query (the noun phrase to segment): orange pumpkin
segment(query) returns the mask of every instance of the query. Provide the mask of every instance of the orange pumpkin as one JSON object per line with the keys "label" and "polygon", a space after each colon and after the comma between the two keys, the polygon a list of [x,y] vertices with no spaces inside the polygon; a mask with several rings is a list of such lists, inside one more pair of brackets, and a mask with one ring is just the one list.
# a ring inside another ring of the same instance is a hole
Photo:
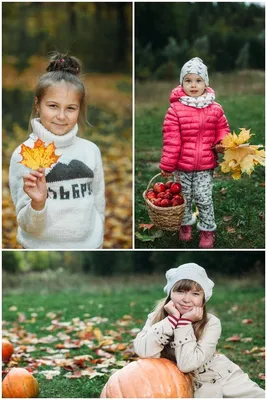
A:
{"label": "orange pumpkin", "polygon": [[12,368],[8,374],[7,374],[2,383],[2,392],[3,398],[34,398],[38,397],[39,391],[39,386],[37,381],[30,372],[23,368]]}
{"label": "orange pumpkin", "polygon": [[2,339],[2,359],[4,362],[8,362],[10,360],[12,353],[13,355],[14,348],[11,342],[6,339]]}
{"label": "orange pumpkin", "polygon": [[161,358],[147,358],[132,362],[122,369],[117,371],[110,377],[101,394],[101,398],[193,398],[193,390],[190,376],[183,373],[177,368],[176,364],[167,359]]}

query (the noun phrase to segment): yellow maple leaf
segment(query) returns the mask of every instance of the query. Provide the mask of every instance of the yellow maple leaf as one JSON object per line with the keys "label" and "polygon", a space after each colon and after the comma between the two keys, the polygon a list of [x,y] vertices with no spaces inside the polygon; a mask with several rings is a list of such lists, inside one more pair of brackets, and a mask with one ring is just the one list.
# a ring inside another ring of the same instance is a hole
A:
{"label": "yellow maple leaf", "polygon": [[[227,163],[232,162],[238,164],[240,164],[241,160],[248,155],[256,153],[255,152],[255,150],[249,146],[247,147],[239,147],[228,149],[225,150],[224,157],[224,161],[229,162]],[[234,167],[234,165],[231,166]]]}
{"label": "yellow maple leaf", "polygon": [[233,170],[232,171],[232,175],[233,179],[237,180],[240,179],[241,175],[241,171],[242,172],[240,168],[238,167]]}
{"label": "yellow maple leaf", "polygon": [[227,134],[222,141],[222,144],[225,149],[235,148],[236,147],[246,143],[250,138],[252,135],[251,133],[250,135],[250,130],[251,129],[247,130],[244,128],[240,128],[240,132],[238,136],[235,132]]}
{"label": "yellow maple leaf", "polygon": [[20,153],[23,158],[19,163],[20,163],[31,169],[35,170],[39,168],[48,168],[52,166],[60,158],[60,154],[58,157],[55,153],[56,148],[53,142],[46,147],[44,142],[39,138],[34,144],[33,148],[29,147],[24,144],[21,145],[21,149]]}
{"label": "yellow maple leaf", "polygon": [[242,160],[241,159],[240,165],[242,172],[246,172],[249,176],[251,174],[254,169],[255,166],[259,164],[261,165],[265,165],[265,158],[260,155],[256,154],[251,154],[247,156]]}

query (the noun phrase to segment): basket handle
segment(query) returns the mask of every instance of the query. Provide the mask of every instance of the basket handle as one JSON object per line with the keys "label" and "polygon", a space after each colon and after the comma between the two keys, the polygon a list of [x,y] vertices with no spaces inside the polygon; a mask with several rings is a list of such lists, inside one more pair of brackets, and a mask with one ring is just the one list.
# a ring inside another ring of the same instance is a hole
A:
{"label": "basket handle", "polygon": [[[148,190],[150,186],[154,179],[160,176],[165,179],[169,179],[168,178],[167,176],[166,178],[161,175],[161,173],[156,174],[154,177],[152,177],[147,186],[146,192]],[[179,182],[179,178],[173,173],[172,174],[175,179],[174,180],[174,181]]]}

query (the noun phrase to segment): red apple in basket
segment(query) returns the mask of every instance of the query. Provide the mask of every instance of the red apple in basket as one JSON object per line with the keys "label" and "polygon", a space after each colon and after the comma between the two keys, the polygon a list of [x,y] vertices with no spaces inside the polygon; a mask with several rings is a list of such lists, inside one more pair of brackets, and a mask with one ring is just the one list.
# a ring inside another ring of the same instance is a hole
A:
{"label": "red apple in basket", "polygon": [[166,199],[171,200],[173,197],[174,196],[170,193],[166,193],[166,192],[165,190],[164,199]]}
{"label": "red apple in basket", "polygon": [[157,194],[156,197],[162,199],[164,198],[165,194],[165,192],[161,192]]}
{"label": "red apple in basket", "polygon": [[153,204],[155,204],[155,200],[156,202],[157,198],[149,198],[151,199],[147,199]]}
{"label": "red apple in basket", "polygon": [[150,200],[153,198],[156,198],[157,197],[156,192],[155,194],[152,188],[151,190],[147,191],[146,194],[146,198]]}
{"label": "red apple in basket", "polygon": [[183,196],[179,195],[175,195],[175,197],[171,200],[172,206],[175,206],[180,205],[184,203],[184,199]]}
{"label": "red apple in basket", "polygon": [[180,192],[181,192],[181,190],[182,188],[180,183],[176,182],[175,182],[171,185],[170,190],[170,191],[172,194],[176,194]]}
{"label": "red apple in basket", "polygon": [[163,199],[162,201],[161,199],[161,207],[170,207],[171,205],[171,201],[167,199]]}
{"label": "red apple in basket", "polygon": [[153,187],[154,192],[157,193],[164,192],[165,190],[165,184],[161,182],[156,182]]}
{"label": "red apple in basket", "polygon": [[172,181],[167,181],[165,184],[165,186],[168,190],[174,182]]}
{"label": "red apple in basket", "polygon": [[163,199],[160,198],[156,198],[158,199],[152,199],[154,200],[153,203],[155,206],[160,207],[161,207],[161,200]]}

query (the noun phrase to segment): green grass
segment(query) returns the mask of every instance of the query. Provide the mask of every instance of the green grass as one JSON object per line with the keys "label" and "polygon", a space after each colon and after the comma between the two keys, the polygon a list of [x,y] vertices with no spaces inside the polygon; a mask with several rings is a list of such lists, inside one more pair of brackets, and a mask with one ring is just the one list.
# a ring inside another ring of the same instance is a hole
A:
{"label": "green grass", "polygon": [[[265,204],[264,200],[265,188],[264,167],[257,167],[250,177],[244,175],[239,181],[234,181],[229,174],[223,174],[217,167],[214,179],[213,199],[217,226],[216,248],[257,248],[262,249],[266,246],[264,241],[265,233],[264,216]],[[159,173],[159,162],[161,155],[162,137],[161,130],[164,117],[168,107],[169,86],[163,87],[166,93],[162,92],[158,107],[153,92],[158,94],[157,83],[146,84],[145,90],[140,86],[137,90],[137,100],[135,123],[135,230],[138,231],[140,223],[150,223],[149,218],[142,195],[152,177]],[[251,128],[251,132],[255,134],[250,142],[254,144],[264,144],[265,134],[264,94],[258,93],[258,88],[250,94],[242,93],[234,95],[230,92],[228,96],[224,95],[216,100],[222,105],[228,119],[231,131],[239,132],[239,128]],[[135,243],[135,248],[189,248],[197,248],[199,239],[197,230],[195,229],[192,242],[188,243],[182,243],[178,241],[176,232],[164,232],[162,236],[154,241],[143,242],[136,238]],[[228,222],[223,220],[224,217],[233,217]],[[235,232],[229,233],[229,228],[234,228]],[[159,176],[157,180],[165,180]],[[220,87],[222,94],[224,89]],[[165,106],[162,99],[165,98]]]}
{"label": "green grass", "polygon": [[[131,329],[142,328],[148,313],[153,309],[155,302],[163,296],[163,286],[162,277],[154,276],[146,276],[126,277],[107,279],[103,286],[101,280],[95,280],[93,284],[81,285],[82,290],[68,288],[58,291],[47,289],[47,285],[41,278],[35,289],[31,285],[27,292],[27,275],[17,279],[21,282],[18,287],[13,289],[5,289],[3,300],[3,335],[10,338],[16,346],[15,354],[19,355],[20,346],[25,344],[30,334],[39,338],[53,335],[57,340],[52,343],[44,344],[40,343],[36,344],[36,350],[17,358],[19,366],[34,368],[34,360],[47,356],[47,348],[55,349],[56,344],[65,342],[60,335],[68,333],[70,337],[70,343],[77,343],[83,322],[87,323],[92,322],[92,318],[98,316],[108,320],[94,323],[94,328],[99,328],[104,335],[111,329],[121,333],[121,338],[116,341],[127,344],[129,351],[128,360],[134,359],[131,344],[137,332]],[[221,320],[223,329],[221,338],[218,345],[218,351],[223,353],[236,363],[256,381],[263,388],[265,383],[259,379],[259,373],[264,373],[264,359],[256,354],[246,355],[243,351],[258,347],[263,347],[265,343],[264,336],[264,286],[254,279],[240,281],[221,279],[217,278],[216,283],[216,289],[212,298],[208,304],[208,311],[216,314]],[[69,379],[63,376],[67,371],[62,367],[59,375],[48,381],[41,373],[35,374],[40,386],[40,397],[49,398],[86,398],[99,397],[102,389],[110,374],[111,370],[120,366],[115,365],[107,369],[105,375],[91,379],[85,377],[77,379]],[[68,359],[78,355],[91,354],[95,360],[100,357],[95,353],[95,348],[99,347],[95,339],[93,347],[85,344],[77,349],[70,349],[64,353],[58,351],[56,354]],[[68,327],[63,327],[52,330],[47,329],[51,324],[52,319],[56,319],[60,322],[69,322]],[[243,338],[252,338],[251,342],[226,342],[225,339],[235,334]],[[116,352],[115,357],[119,361],[127,358],[123,352]],[[125,326],[119,324],[121,319],[125,315],[129,316]],[[43,366],[35,369],[39,372],[43,370],[49,370],[53,367]],[[243,324],[242,320],[252,318],[252,324]],[[80,276],[81,283],[91,279]],[[48,313],[54,312],[57,316],[52,318]],[[21,317],[22,314],[27,318],[24,322]],[[88,362],[87,366],[96,367]],[[3,282],[5,288],[6,278]],[[71,331],[70,327],[76,328]]]}

